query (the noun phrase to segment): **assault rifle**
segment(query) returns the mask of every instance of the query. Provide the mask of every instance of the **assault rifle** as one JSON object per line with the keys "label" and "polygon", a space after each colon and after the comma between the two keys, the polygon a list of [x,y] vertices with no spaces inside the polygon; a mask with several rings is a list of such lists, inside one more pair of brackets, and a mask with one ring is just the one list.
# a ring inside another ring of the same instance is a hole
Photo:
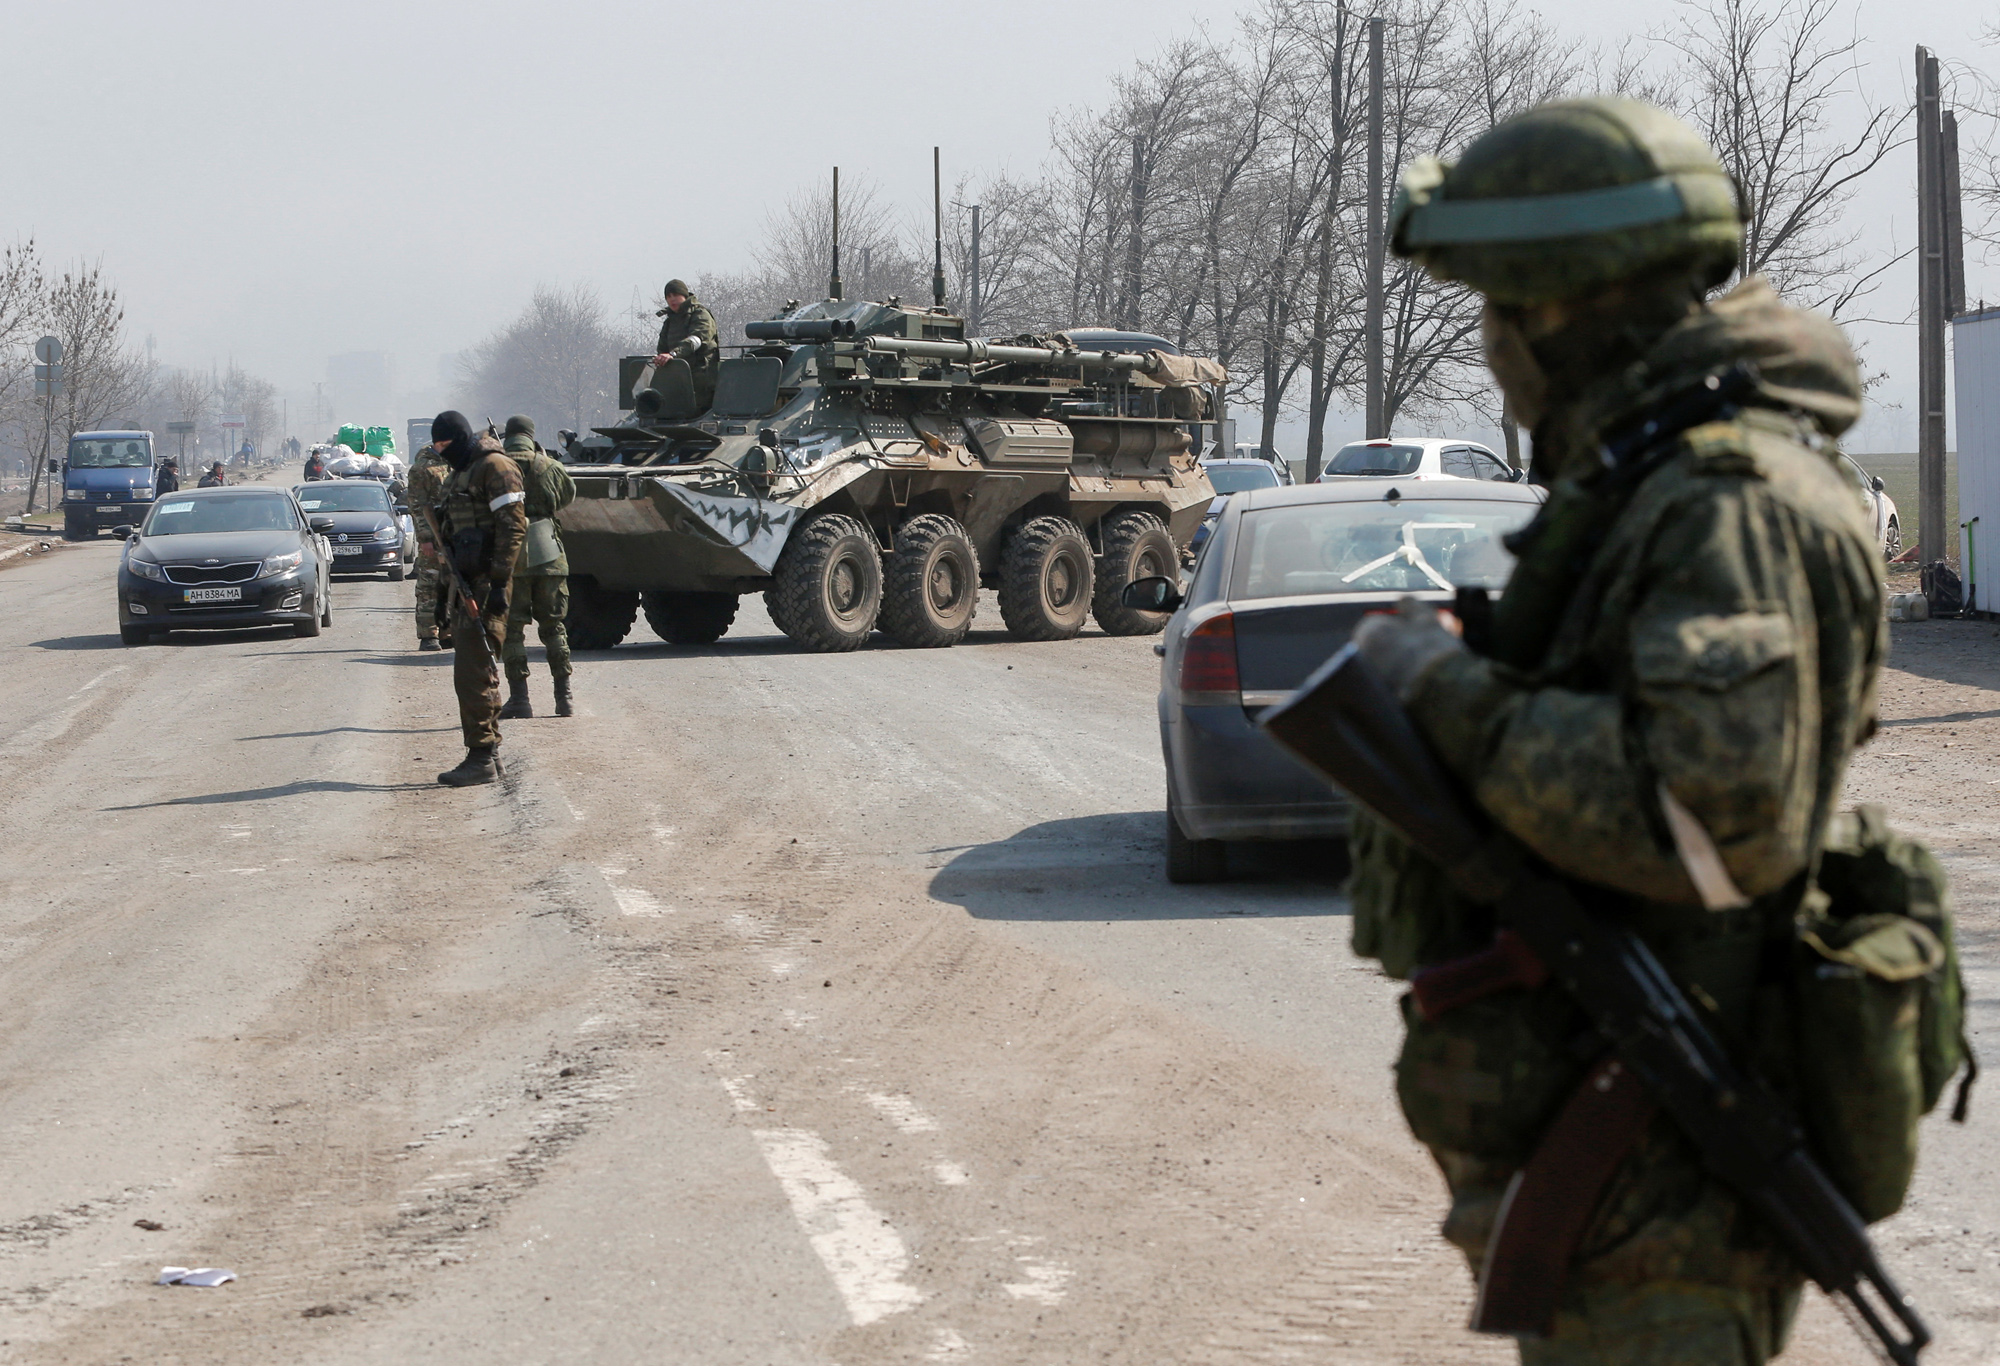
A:
{"label": "assault rifle", "polygon": [[437,557],[449,578],[451,586],[461,608],[475,625],[477,634],[490,666],[497,669],[498,663],[485,630],[481,606],[456,564],[451,545],[444,540],[434,509],[425,506],[421,511],[432,533],[437,550]]}
{"label": "assault rifle", "polygon": [[1587,910],[1575,890],[1484,819],[1441,765],[1381,677],[1349,643],[1261,723],[1275,739],[1380,816],[1443,871],[1466,897],[1492,907],[1501,930],[1492,949],[1412,978],[1419,1009],[1433,1015],[1493,990],[1554,979],[1585,1011],[1606,1048],[1528,1163],[1510,1182],[1482,1269],[1474,1330],[1534,1337],[1549,1331],[1566,1267],[1606,1182],[1657,1108],[1665,1111],[1696,1146],[1707,1169],[1757,1211],[1803,1271],[1829,1294],[1842,1297],[1898,1366],[1914,1366],[1931,1333],[1879,1261],[1861,1221],[1806,1149],[1803,1131],[1782,1101],[1756,1076],[1735,1062],[1643,939]]}

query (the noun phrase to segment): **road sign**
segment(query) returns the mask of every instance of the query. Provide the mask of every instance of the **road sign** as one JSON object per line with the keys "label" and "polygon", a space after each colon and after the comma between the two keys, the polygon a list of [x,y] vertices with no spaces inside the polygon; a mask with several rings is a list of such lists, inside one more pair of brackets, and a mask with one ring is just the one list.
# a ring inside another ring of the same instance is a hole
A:
{"label": "road sign", "polygon": [[190,434],[196,432],[198,423],[187,421],[166,423],[166,430],[172,434]]}
{"label": "road sign", "polygon": [[59,364],[36,364],[34,368],[34,378],[38,381],[59,383],[62,379],[62,371],[63,367]]}
{"label": "road sign", "polygon": [[36,380],[35,385],[35,398],[52,398],[60,396],[63,390],[62,380]]}
{"label": "road sign", "polygon": [[58,338],[52,335],[44,335],[34,344],[34,352],[38,361],[47,365],[59,364],[63,357],[63,348]]}
{"label": "road sign", "polygon": [[240,415],[224,415],[218,422],[218,426],[224,428],[244,428],[247,424],[244,417]]}

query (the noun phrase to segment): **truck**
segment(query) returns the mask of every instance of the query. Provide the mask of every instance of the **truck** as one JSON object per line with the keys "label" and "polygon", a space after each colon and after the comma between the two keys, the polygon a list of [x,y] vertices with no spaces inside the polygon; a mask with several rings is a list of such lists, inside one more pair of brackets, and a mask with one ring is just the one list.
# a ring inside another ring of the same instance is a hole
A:
{"label": "truck", "polygon": [[70,438],[62,465],[64,538],[71,541],[92,539],[102,530],[143,521],[155,498],[155,452],[153,432],[138,430],[79,431]]}

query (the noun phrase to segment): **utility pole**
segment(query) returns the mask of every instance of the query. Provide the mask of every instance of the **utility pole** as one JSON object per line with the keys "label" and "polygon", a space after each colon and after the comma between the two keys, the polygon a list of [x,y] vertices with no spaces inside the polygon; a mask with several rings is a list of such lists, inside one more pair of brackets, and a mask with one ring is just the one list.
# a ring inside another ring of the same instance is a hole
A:
{"label": "utility pole", "polygon": [[971,245],[968,332],[975,337],[982,334],[981,257],[982,206],[973,204],[970,208],[971,222]]}
{"label": "utility pole", "polygon": [[1388,436],[1386,411],[1384,349],[1383,122],[1384,80],[1383,47],[1385,20],[1379,16],[1368,19],[1368,119],[1366,261],[1365,363],[1366,367],[1366,438],[1375,439]]}
{"label": "utility pole", "polygon": [[1920,563],[1947,560],[1957,547],[1947,520],[1945,329],[1948,318],[1962,307],[1962,244],[1960,240],[1955,116],[1942,113],[1938,59],[1922,46],[1916,48],[1919,241],[1918,245],[1919,403],[1918,451]]}

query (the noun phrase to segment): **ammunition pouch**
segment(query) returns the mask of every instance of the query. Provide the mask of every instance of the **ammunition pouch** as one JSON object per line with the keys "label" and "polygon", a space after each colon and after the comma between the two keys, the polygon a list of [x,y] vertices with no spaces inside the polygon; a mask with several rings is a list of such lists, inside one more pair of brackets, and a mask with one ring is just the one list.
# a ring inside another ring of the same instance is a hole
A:
{"label": "ammunition pouch", "polygon": [[1815,1153],[1865,1222],[1884,1218],[1901,1208],[1916,1161],[1918,1120],[1935,1106],[1951,1076],[1966,1068],[1952,1116],[1962,1122],[1977,1066],[1964,1032],[1964,988],[1957,958],[1947,882],[1941,864],[1923,844],[1890,830],[1880,807],[1866,806],[1836,816],[1830,826],[1816,883],[1798,920],[1791,985],[1794,1025],[1793,1048],[1803,1117]]}
{"label": "ammunition pouch", "polygon": [[494,537],[491,530],[475,527],[454,530],[451,534],[448,552],[460,576],[469,584],[487,573],[491,561]]}

